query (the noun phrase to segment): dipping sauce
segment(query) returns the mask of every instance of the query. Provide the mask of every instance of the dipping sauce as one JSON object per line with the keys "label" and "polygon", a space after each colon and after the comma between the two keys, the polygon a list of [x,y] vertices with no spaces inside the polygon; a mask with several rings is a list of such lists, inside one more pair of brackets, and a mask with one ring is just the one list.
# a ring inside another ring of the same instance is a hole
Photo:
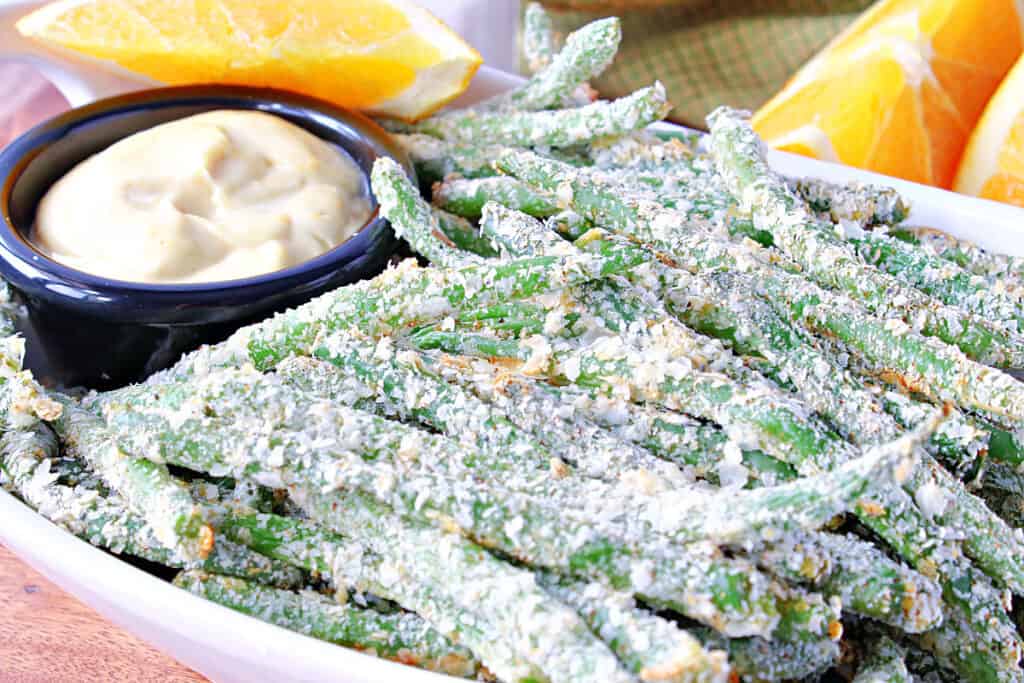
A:
{"label": "dipping sauce", "polygon": [[217,110],[174,121],[131,135],[76,166],[50,188],[39,204],[31,241],[47,256],[76,269],[113,279],[151,283],[211,282],[252,276],[296,265],[338,246],[361,228],[372,213],[363,172],[344,152],[282,118],[255,111]]}

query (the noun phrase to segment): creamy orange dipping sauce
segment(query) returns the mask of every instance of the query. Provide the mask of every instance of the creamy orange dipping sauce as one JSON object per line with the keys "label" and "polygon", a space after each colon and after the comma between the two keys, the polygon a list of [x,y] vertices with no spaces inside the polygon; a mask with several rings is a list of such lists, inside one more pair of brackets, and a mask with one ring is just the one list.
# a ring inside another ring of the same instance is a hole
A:
{"label": "creamy orange dipping sauce", "polygon": [[222,110],[209,112],[163,124],[124,139],[76,166],[50,188],[39,205],[32,240],[41,251],[59,262],[88,273],[123,280],[151,283],[209,282],[257,275],[300,264],[342,243],[362,227],[371,211],[363,174],[355,162],[337,148],[284,119],[262,112]]}

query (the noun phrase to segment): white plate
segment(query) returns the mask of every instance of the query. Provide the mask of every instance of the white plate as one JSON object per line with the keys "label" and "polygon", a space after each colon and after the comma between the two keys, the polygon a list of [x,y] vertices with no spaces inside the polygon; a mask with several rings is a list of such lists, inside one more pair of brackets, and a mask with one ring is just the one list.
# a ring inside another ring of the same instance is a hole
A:
{"label": "white plate", "polygon": [[[0,490],[0,541],[42,574],[120,626],[145,639],[179,661],[218,682],[293,681],[342,681],[346,683],[440,683],[455,679],[410,668],[322,642],[263,623],[186,593],[80,540],[39,516],[8,494]],[[1011,254],[1024,255],[1024,210],[831,164],[786,154],[772,153],[772,163],[786,174],[889,184],[899,190],[913,203],[912,220]],[[518,83],[518,77],[484,68],[460,103],[472,102]]]}

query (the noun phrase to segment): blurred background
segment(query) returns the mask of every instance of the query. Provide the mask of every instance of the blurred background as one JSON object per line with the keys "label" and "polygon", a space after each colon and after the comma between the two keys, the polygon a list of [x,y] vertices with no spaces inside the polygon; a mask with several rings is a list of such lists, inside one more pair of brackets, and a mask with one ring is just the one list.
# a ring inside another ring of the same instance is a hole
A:
{"label": "blurred background", "polygon": [[37,71],[29,65],[7,60],[0,62],[0,92],[8,93],[0,99],[0,148],[16,136],[36,123],[53,115],[67,108],[67,102],[53,86]]}

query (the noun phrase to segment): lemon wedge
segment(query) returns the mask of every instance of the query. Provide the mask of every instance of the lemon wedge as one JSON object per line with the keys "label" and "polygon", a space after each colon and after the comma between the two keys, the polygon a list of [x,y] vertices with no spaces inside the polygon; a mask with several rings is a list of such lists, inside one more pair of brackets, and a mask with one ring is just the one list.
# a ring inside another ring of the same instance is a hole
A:
{"label": "lemon wedge", "polygon": [[41,7],[16,23],[19,33],[46,45],[87,55],[171,84],[219,83],[280,88],[315,96],[343,106],[412,121],[428,115],[464,91],[482,60],[477,52],[428,11],[406,0],[197,0],[171,3],[165,0],[59,0]]}
{"label": "lemon wedge", "polygon": [[881,0],[817,55],[771,100],[756,113],[752,123],[769,145],[796,153],[839,162],[906,179],[947,188],[951,186],[966,142],[986,103],[1021,52],[1024,41],[1020,4],[1012,0]]}
{"label": "lemon wedge", "polygon": [[1016,64],[990,101],[972,135],[962,160],[954,186],[956,191],[1008,203],[1024,206],[1024,57]]}

